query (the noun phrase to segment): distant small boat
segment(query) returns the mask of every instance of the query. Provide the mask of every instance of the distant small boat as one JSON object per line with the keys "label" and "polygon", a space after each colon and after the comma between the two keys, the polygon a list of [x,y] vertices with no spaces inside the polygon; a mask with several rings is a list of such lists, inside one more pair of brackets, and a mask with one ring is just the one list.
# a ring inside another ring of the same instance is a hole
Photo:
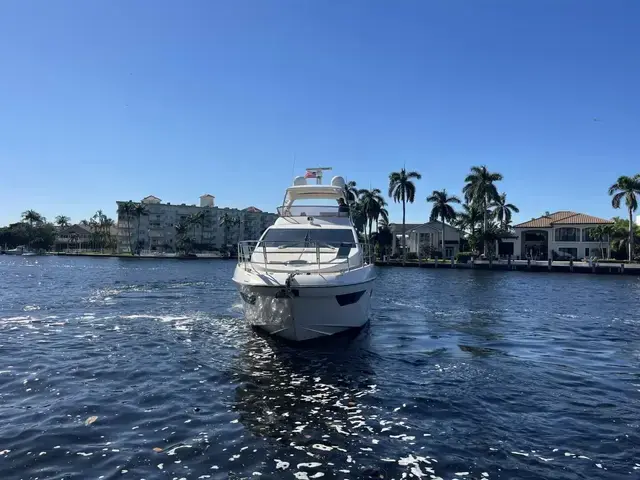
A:
{"label": "distant small boat", "polygon": [[22,246],[18,246],[18,247],[9,250],[5,250],[5,254],[10,255],[23,255],[25,250],[26,249]]}

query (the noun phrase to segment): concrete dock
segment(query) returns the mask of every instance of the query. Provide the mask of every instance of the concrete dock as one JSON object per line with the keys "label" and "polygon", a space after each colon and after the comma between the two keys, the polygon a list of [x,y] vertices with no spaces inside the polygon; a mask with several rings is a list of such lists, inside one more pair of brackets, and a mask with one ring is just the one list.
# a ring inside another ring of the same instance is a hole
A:
{"label": "concrete dock", "polygon": [[631,264],[620,262],[595,262],[591,263],[585,262],[555,261],[503,260],[495,260],[491,262],[484,260],[476,260],[463,263],[458,263],[453,260],[412,260],[403,264],[402,260],[396,260],[376,261],[376,265],[381,267],[430,268],[446,268],[496,270],[512,271],[570,273],[623,275],[640,275],[640,264],[636,263]]}

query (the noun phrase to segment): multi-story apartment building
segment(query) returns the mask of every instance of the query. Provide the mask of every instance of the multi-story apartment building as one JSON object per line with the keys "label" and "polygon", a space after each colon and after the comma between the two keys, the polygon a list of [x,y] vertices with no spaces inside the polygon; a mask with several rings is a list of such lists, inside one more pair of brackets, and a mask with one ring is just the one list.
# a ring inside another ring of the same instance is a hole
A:
{"label": "multi-story apartment building", "polygon": [[[135,215],[129,218],[119,213],[117,222],[118,232],[118,252],[130,252],[130,243],[145,250],[170,252],[176,250],[176,243],[179,239],[176,233],[176,226],[182,223],[188,225],[185,236],[191,239],[192,243],[205,250],[218,249],[225,244],[231,245],[240,240],[253,240],[258,238],[264,230],[275,222],[277,214],[264,212],[254,207],[242,209],[215,207],[215,198],[211,195],[201,195],[199,205],[162,203],[160,199],[152,195],[146,197],[140,201],[145,205],[146,214],[140,217],[138,227],[138,219]],[[227,235],[221,221],[225,214],[236,221],[227,229]],[[202,222],[187,222],[195,214],[203,213]],[[127,202],[117,201],[118,207]]]}

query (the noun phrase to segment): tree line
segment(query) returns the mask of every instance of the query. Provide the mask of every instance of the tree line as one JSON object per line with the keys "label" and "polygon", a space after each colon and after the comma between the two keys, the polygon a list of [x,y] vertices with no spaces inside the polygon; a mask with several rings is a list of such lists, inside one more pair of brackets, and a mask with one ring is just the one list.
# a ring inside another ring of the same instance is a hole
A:
{"label": "tree line", "polygon": [[[446,223],[463,231],[463,239],[472,253],[493,256],[495,243],[513,234],[512,218],[514,213],[519,213],[518,207],[509,201],[505,192],[500,192],[497,183],[503,180],[503,174],[489,170],[486,165],[472,167],[464,180],[462,198],[448,193],[445,189],[433,191],[425,200],[432,205],[428,220],[438,222],[441,226],[441,255],[445,253]],[[640,254],[640,227],[633,222],[633,215],[638,209],[638,198],[640,194],[640,174],[633,176],[622,176],[608,189],[612,199],[611,205],[617,209],[626,206],[629,220],[614,216],[612,225],[597,225],[590,233],[600,244],[601,253],[605,242],[609,244],[609,255],[613,252],[618,256],[625,254],[630,262]],[[355,227],[362,236],[375,243],[383,252],[391,245],[392,235],[388,226],[389,222],[388,205],[380,189],[358,189],[356,181],[349,181],[345,187],[345,199],[350,205]],[[416,181],[422,178],[420,172],[403,169],[389,174],[388,196],[393,202],[402,204],[402,225],[401,232],[403,260],[407,260],[406,235],[406,204],[416,202]],[[372,226],[375,222],[376,228],[374,233]]]}
{"label": "tree line", "polygon": [[[464,203],[458,196],[449,194],[446,189],[434,190],[425,200],[432,204],[429,220],[441,223],[441,255],[445,253],[446,231],[446,223],[459,228],[466,232],[466,239],[473,250],[477,250],[481,243],[484,247],[483,251],[488,251],[492,249],[496,239],[502,238],[509,231],[513,212],[519,212],[518,208],[507,201],[506,193],[499,193],[495,183],[503,179],[501,174],[490,172],[486,166],[474,166],[465,179],[465,185],[463,189]],[[388,228],[388,218],[387,203],[380,189],[358,189],[356,182],[350,181],[345,187],[345,196],[352,209],[355,226],[365,237],[378,244],[384,244],[383,250],[391,243],[392,235]],[[415,202],[416,194],[416,181],[422,178],[420,172],[403,169],[389,174],[388,196],[393,202],[402,204],[402,225],[401,232],[403,260],[407,260],[406,235],[406,204]],[[372,226],[375,221],[377,233],[373,233]],[[455,205],[461,205],[462,211],[456,211]]]}
{"label": "tree line", "polygon": [[[71,225],[69,216],[58,215],[53,222],[49,222],[44,216],[34,210],[30,209],[22,213],[21,221],[0,229],[0,245],[9,249],[27,245],[30,249],[41,250],[52,250],[60,232]],[[98,210],[89,220],[82,220],[78,223],[90,231],[90,239],[86,247],[96,250],[110,249],[116,245],[111,233],[111,229],[114,225],[114,221],[105,215],[102,210]],[[82,248],[82,240],[77,232],[70,232],[67,247],[72,245],[78,248]]]}
{"label": "tree line", "polygon": [[[445,189],[432,191],[425,200],[432,204],[429,219],[441,223],[441,256],[445,251],[445,225],[449,224],[463,231],[465,241],[472,252],[493,255],[494,243],[512,233],[511,217],[520,210],[508,201],[506,193],[500,192],[496,184],[504,179],[502,174],[490,171],[484,166],[473,166],[465,179],[461,197],[449,194]],[[628,219],[614,217],[612,225],[597,225],[590,233],[601,245],[608,242],[610,255],[614,251],[616,257],[625,256],[631,261],[640,255],[640,227],[633,222],[634,213],[638,211],[640,192],[640,173],[633,176],[621,176],[607,189],[614,209],[627,208]],[[354,224],[360,235],[375,244],[382,256],[391,246],[393,237],[389,227],[388,203],[379,188],[359,189],[355,181],[349,181],[344,188],[345,199],[350,207]],[[52,250],[59,230],[70,226],[70,217],[59,214],[52,223],[33,209],[22,212],[22,221],[0,229],[0,245],[9,248],[26,245],[33,249]],[[164,246],[187,254],[197,248],[214,250],[213,245],[204,242],[204,227],[212,222],[211,213],[204,210],[190,215],[175,225],[176,246]],[[403,261],[407,259],[406,236],[406,204],[416,202],[416,181],[422,178],[420,172],[403,169],[390,173],[387,196],[394,202],[402,204],[402,241]],[[127,223],[127,235],[131,254],[139,253],[145,244],[140,234],[140,219],[149,214],[147,204],[129,201],[120,203],[118,207],[119,219]],[[92,233],[89,248],[103,250],[116,249],[116,241],[110,233],[115,221],[99,210],[89,219],[78,222]],[[230,231],[241,223],[240,218],[226,212],[218,219],[224,233],[222,251],[229,252]],[[71,233],[69,243],[81,249],[81,242],[77,233]],[[196,232],[197,226],[200,230],[199,239]]]}

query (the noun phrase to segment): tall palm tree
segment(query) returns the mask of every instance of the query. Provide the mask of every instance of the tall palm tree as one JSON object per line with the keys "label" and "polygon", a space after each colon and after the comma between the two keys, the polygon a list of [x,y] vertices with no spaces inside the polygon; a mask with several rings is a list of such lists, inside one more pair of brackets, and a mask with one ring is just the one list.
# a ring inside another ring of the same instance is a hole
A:
{"label": "tall palm tree", "polygon": [[374,221],[377,223],[382,213],[382,209],[386,206],[386,201],[382,196],[382,192],[376,188],[371,190],[365,189],[359,190],[360,202],[362,206],[364,214],[366,218],[368,227],[368,236],[370,237],[372,233],[372,225]]}
{"label": "tall palm tree", "polygon": [[434,203],[430,215],[430,221],[436,221],[440,218],[442,225],[442,251],[441,249],[442,259],[445,255],[445,221],[452,222],[456,216],[456,212],[451,204],[460,204],[461,202],[457,195],[449,196],[445,188],[440,191],[434,190],[430,196],[425,199],[429,202]]}
{"label": "tall palm tree", "polygon": [[28,222],[32,228],[34,223],[40,223],[44,221],[44,217],[40,214],[34,210],[30,209],[22,213],[22,219],[27,222]]}
{"label": "tall palm tree", "polygon": [[176,237],[176,251],[183,250],[187,253],[187,248],[188,242],[185,241],[188,231],[189,226],[185,223],[181,222],[175,225]]}
{"label": "tall palm tree", "polygon": [[492,204],[493,210],[492,212],[494,217],[499,223],[502,230],[507,230],[509,224],[510,224],[513,212],[519,213],[519,209],[514,205],[508,202],[506,198],[506,193],[502,193],[494,200]]}
{"label": "tall palm tree", "polygon": [[224,236],[224,245],[225,249],[228,245],[228,240],[229,232],[230,228],[236,225],[236,219],[231,215],[227,211],[220,217],[220,221],[219,223],[222,228],[223,226]]}
{"label": "tall palm tree", "polygon": [[360,201],[357,201],[351,205],[351,218],[355,228],[359,234],[364,234],[365,229],[366,231],[367,219],[365,213],[364,208]]}
{"label": "tall palm tree", "polygon": [[[463,189],[466,201],[474,204],[480,207],[484,215],[483,226],[483,233],[485,233],[488,227],[488,209],[491,202],[495,201],[498,197],[498,192],[494,182],[501,181],[504,177],[499,173],[490,172],[485,165],[481,166],[473,166],[470,172],[465,179],[466,184]],[[488,241],[484,240],[485,254],[487,253]]]}
{"label": "tall palm tree", "polygon": [[634,254],[634,230],[633,213],[638,209],[638,195],[640,195],[640,174],[633,177],[625,176],[620,176],[616,182],[609,189],[608,194],[612,196],[612,205],[615,209],[620,208],[623,199],[628,210],[629,218],[629,225],[628,260],[633,262]]}
{"label": "tall palm tree", "polygon": [[29,247],[30,247],[35,237],[35,233],[33,229],[34,223],[38,224],[46,221],[46,219],[40,214],[34,210],[28,210],[22,213],[22,220],[29,222],[28,239],[29,237],[28,243]]}
{"label": "tall palm tree", "polygon": [[418,180],[422,178],[421,174],[415,171],[408,172],[403,168],[398,172],[392,172],[389,176],[389,188],[388,195],[397,203],[402,202],[402,209],[403,213],[402,222],[402,236],[403,262],[406,262],[407,255],[406,246],[406,202],[413,203],[415,199],[416,188],[413,179]]}
{"label": "tall palm tree", "polygon": [[115,224],[114,220],[110,218],[106,216],[101,220],[101,226],[103,230],[104,240],[104,247],[112,247],[111,229]]}
{"label": "tall palm tree", "polygon": [[[599,244],[599,252],[602,257],[603,250],[603,243],[605,238],[608,238],[609,234],[612,229],[609,225],[598,225],[592,228],[591,234],[594,238],[598,240]],[[610,247],[609,250],[610,253]]]}
{"label": "tall palm tree", "polygon": [[358,199],[359,195],[359,191],[356,186],[356,181],[348,181],[343,188],[344,192],[345,200],[348,205],[355,203]]}
{"label": "tall palm tree", "polygon": [[96,246],[99,246],[102,250],[104,243],[104,230],[103,221],[106,216],[102,210],[100,209],[92,216],[90,221],[90,225],[94,231],[94,234]]}
{"label": "tall palm tree", "polygon": [[55,222],[60,228],[61,229],[65,228],[69,226],[70,218],[67,216],[63,215],[59,215],[55,217]]}
{"label": "tall palm tree", "polygon": [[201,249],[204,242],[204,231],[206,219],[206,216],[205,211],[201,211],[196,214],[196,220],[200,228],[200,243]]}
{"label": "tall palm tree", "polygon": [[148,215],[148,209],[146,204],[140,202],[135,204],[134,210],[133,212],[135,217],[137,221],[137,228],[136,243],[138,247],[140,244],[140,231],[141,217]]}
{"label": "tall palm tree", "polygon": [[128,240],[131,256],[134,252],[134,248],[132,242],[132,236],[131,221],[133,218],[136,204],[130,200],[129,201],[120,203],[118,205],[118,222],[124,220],[127,225],[127,230]]}
{"label": "tall palm tree", "polygon": [[[387,209],[383,206],[379,209],[379,216],[376,220],[376,230],[377,230],[382,227],[387,226],[388,226],[389,222],[389,213]],[[386,201],[385,204],[386,206]]]}
{"label": "tall palm tree", "polygon": [[79,237],[78,233],[74,232],[73,231],[70,235],[70,241],[76,245],[76,249],[80,249],[78,244],[79,238]]}

